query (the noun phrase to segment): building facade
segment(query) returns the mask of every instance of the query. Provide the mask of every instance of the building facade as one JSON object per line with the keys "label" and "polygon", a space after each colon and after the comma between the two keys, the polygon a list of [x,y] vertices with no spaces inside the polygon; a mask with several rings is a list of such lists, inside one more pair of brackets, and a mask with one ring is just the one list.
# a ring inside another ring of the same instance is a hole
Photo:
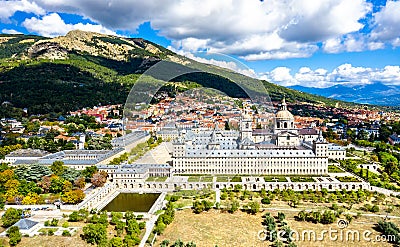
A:
{"label": "building facade", "polygon": [[345,150],[341,147],[327,143],[320,132],[301,129],[297,129],[294,124],[294,117],[287,109],[286,100],[282,100],[279,111],[275,115],[273,131],[252,129],[253,118],[247,114],[243,114],[239,131],[231,130],[220,130],[217,125],[213,130],[198,132],[186,130],[177,138],[173,145],[173,166],[175,174],[218,174],[281,175],[285,174],[304,175],[320,175],[328,173],[328,159],[345,159]]}

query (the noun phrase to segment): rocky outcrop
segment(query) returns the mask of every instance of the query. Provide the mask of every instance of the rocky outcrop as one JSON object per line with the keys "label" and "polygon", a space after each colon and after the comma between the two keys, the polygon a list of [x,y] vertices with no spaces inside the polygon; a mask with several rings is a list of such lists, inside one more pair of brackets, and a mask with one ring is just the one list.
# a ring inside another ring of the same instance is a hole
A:
{"label": "rocky outcrop", "polygon": [[51,59],[51,60],[58,59],[64,59],[68,58],[68,50],[63,47],[59,44],[55,42],[47,41],[41,41],[37,42],[29,48],[28,48],[27,52],[27,56],[30,58],[34,58]]}

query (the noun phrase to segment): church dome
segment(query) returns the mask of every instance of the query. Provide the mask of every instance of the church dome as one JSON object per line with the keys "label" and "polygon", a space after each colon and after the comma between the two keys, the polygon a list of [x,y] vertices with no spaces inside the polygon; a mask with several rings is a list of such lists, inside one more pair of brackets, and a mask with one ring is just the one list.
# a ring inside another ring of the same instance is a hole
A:
{"label": "church dome", "polygon": [[294,118],[292,114],[287,110],[287,105],[285,101],[285,99],[283,99],[281,105],[280,109],[276,114],[276,119],[283,120],[293,120]]}
{"label": "church dome", "polygon": [[276,113],[276,118],[280,120],[293,120],[294,118],[292,114],[287,110],[281,110]]}

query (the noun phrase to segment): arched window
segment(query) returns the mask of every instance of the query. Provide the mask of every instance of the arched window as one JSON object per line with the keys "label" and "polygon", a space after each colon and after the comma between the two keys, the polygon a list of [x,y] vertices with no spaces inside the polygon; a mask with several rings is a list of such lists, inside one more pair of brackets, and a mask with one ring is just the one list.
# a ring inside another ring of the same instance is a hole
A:
{"label": "arched window", "polygon": [[288,126],[287,122],[284,123],[284,128],[287,128]]}

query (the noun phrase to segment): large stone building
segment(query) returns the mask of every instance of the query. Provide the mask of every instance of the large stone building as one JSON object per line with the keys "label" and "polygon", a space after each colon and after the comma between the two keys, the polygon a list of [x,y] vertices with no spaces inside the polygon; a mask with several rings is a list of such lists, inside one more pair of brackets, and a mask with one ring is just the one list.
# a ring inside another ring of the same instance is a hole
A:
{"label": "large stone building", "polygon": [[294,124],[294,117],[287,109],[286,101],[283,100],[274,120],[274,126],[272,131],[252,129],[253,119],[247,114],[243,114],[239,131],[231,130],[222,130],[216,127],[212,130],[197,132],[190,130],[183,131],[173,144],[173,166],[175,174],[249,174],[253,175],[270,174],[297,174],[302,175],[311,174],[320,175],[328,173],[328,159],[345,159],[345,149],[326,142],[320,131],[304,129],[297,129]]}

